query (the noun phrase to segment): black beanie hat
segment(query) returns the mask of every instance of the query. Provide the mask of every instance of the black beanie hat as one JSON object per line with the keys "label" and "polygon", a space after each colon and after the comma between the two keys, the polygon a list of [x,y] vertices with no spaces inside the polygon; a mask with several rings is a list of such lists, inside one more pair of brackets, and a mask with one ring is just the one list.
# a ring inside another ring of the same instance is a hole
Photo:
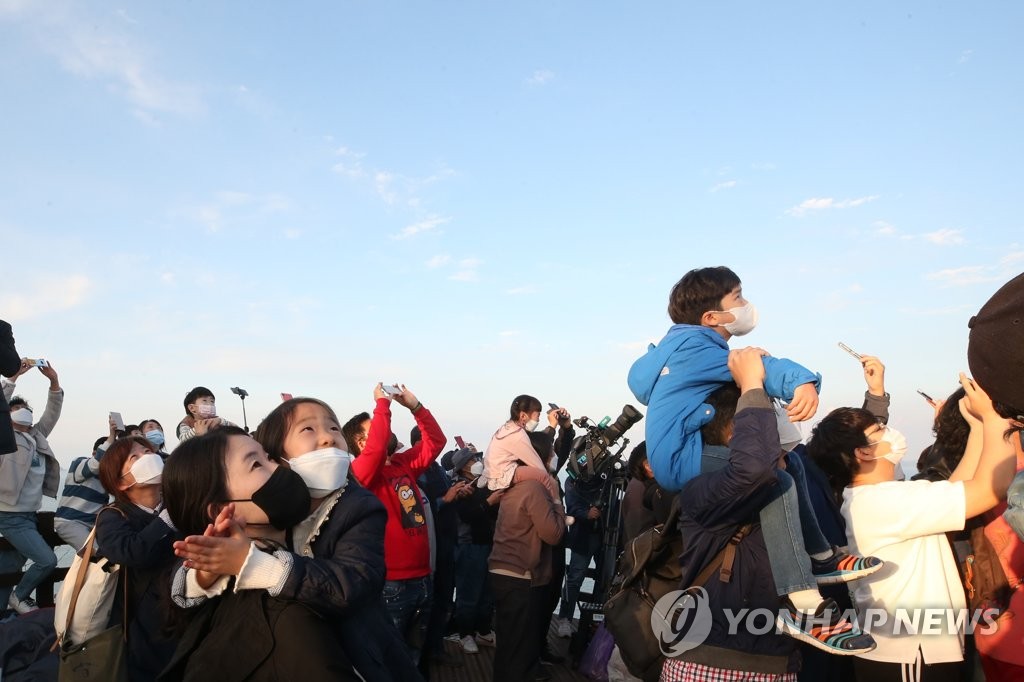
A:
{"label": "black beanie hat", "polygon": [[1015,412],[1014,417],[1024,414],[1024,272],[1002,286],[969,321],[968,363],[972,376],[994,401],[1011,408]]}

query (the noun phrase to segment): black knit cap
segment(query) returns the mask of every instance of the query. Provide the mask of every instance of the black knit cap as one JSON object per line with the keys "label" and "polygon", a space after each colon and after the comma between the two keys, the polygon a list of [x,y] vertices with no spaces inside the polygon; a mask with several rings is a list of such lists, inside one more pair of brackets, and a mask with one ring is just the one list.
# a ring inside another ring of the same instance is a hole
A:
{"label": "black knit cap", "polygon": [[1018,414],[1024,414],[1024,272],[1002,286],[969,321],[968,363],[972,376],[993,400],[1011,408]]}

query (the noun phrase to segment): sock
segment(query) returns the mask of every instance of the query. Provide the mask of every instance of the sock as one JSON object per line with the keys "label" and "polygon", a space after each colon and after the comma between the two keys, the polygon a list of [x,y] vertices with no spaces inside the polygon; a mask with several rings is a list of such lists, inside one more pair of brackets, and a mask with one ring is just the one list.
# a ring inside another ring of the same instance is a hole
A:
{"label": "sock", "polygon": [[823,599],[818,590],[814,589],[807,589],[790,593],[787,595],[797,609],[804,612],[813,614]]}
{"label": "sock", "polygon": [[834,554],[833,550],[831,549],[825,552],[810,554],[811,558],[812,558],[818,561],[823,561],[831,558]]}

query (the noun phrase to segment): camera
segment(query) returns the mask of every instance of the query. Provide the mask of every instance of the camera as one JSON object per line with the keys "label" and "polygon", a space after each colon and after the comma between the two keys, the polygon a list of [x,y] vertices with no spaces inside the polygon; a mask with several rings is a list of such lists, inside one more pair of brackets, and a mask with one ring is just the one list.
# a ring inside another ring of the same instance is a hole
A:
{"label": "camera", "polygon": [[246,390],[236,386],[230,389],[232,393],[238,396],[243,399],[249,395]]}
{"label": "camera", "polygon": [[624,474],[624,467],[620,456],[628,443],[628,439],[623,439],[616,452],[612,452],[613,448],[626,431],[641,420],[643,416],[635,407],[627,404],[613,423],[608,416],[595,426],[586,415],[573,421],[578,427],[586,429],[586,433],[578,437],[574,442],[567,468],[569,476],[576,480],[586,483],[597,477],[604,479],[611,473],[618,471]]}

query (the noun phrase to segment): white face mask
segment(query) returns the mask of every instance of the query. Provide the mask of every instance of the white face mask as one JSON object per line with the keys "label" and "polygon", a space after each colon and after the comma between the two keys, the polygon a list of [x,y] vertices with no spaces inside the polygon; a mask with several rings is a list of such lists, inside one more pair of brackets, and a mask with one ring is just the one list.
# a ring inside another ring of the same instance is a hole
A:
{"label": "white face mask", "polygon": [[475,461],[470,468],[470,474],[474,477],[478,477],[482,475],[484,468],[484,464],[480,461]]}
{"label": "white face mask", "polygon": [[306,484],[312,498],[323,498],[335,491],[344,488],[348,481],[348,473],[351,460],[350,452],[337,448],[331,447],[317,450],[292,459],[288,461],[290,468],[302,478]]}
{"label": "white face mask", "polygon": [[30,427],[33,422],[33,413],[24,407],[17,409],[10,412],[10,417],[13,422],[23,426]]}
{"label": "white face mask", "polygon": [[539,424],[539,421],[535,419],[531,419],[525,423],[524,428],[526,431],[531,432],[535,431]]}
{"label": "white face mask", "polygon": [[758,320],[758,315],[757,310],[752,303],[748,303],[741,307],[732,308],[724,311],[733,315],[735,319],[731,322],[722,325],[728,332],[734,336],[742,336],[750,332],[756,327]]}
{"label": "white face mask", "polygon": [[883,455],[861,458],[868,460],[884,459],[891,462],[897,469],[907,450],[907,443],[904,435],[900,432],[892,427],[886,426],[878,441],[888,443],[890,447],[890,451]]}
{"label": "white face mask", "polygon": [[198,418],[205,419],[216,417],[216,408],[214,404],[197,404],[197,412]]}
{"label": "white face mask", "polygon": [[157,454],[150,453],[142,455],[136,459],[129,470],[135,481],[132,485],[140,484],[138,485],[158,484],[161,482],[164,465],[163,459]]}

